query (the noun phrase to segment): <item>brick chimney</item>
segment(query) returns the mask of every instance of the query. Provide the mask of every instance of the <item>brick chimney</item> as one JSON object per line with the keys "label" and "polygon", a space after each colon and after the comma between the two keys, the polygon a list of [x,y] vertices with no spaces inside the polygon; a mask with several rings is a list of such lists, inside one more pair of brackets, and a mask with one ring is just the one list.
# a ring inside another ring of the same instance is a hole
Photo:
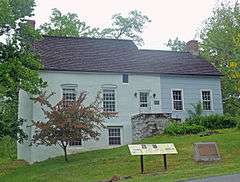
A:
{"label": "brick chimney", "polygon": [[193,55],[198,56],[199,54],[199,44],[197,40],[191,40],[187,42],[186,45],[186,51],[192,54]]}
{"label": "brick chimney", "polygon": [[35,20],[25,20],[33,27],[31,28],[35,29],[35,24],[36,24]]}

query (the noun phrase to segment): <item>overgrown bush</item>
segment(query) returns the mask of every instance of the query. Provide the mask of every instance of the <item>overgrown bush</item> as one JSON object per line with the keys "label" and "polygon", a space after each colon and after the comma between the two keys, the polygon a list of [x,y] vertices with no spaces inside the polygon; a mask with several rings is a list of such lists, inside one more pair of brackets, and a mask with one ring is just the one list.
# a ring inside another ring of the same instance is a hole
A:
{"label": "overgrown bush", "polygon": [[237,122],[237,127],[236,125],[237,129],[239,129],[240,131],[240,115],[238,116],[236,116]]}
{"label": "overgrown bush", "polygon": [[194,125],[192,124],[203,126],[208,129],[213,130],[217,129],[232,128],[236,127],[238,122],[238,118],[237,117],[233,117],[228,115],[220,115],[214,114],[216,115],[201,116],[197,116],[187,119],[186,122],[191,125]]}
{"label": "overgrown bush", "polygon": [[17,157],[16,141],[15,140],[8,136],[6,136],[0,140],[0,158],[5,159],[12,159],[12,160],[17,158]]}
{"label": "overgrown bush", "polygon": [[179,123],[173,122],[171,123],[166,127],[164,131],[166,134],[173,135],[184,135],[193,134],[197,134],[201,132],[206,131],[206,128],[202,126],[194,124],[186,123]]}

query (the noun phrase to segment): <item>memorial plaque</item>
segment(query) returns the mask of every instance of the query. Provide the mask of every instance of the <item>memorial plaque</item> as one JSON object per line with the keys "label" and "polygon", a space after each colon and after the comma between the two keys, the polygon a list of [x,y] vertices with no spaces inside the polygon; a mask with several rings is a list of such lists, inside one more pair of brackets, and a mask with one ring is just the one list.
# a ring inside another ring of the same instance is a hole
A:
{"label": "memorial plaque", "polygon": [[196,161],[203,162],[209,162],[216,161],[221,159],[217,145],[215,142],[207,142],[203,143],[194,143],[194,158]]}
{"label": "memorial plaque", "polygon": [[142,144],[128,145],[131,155],[149,155],[166,154],[176,154],[178,153],[174,145],[175,144],[169,143],[165,143],[167,144]]}

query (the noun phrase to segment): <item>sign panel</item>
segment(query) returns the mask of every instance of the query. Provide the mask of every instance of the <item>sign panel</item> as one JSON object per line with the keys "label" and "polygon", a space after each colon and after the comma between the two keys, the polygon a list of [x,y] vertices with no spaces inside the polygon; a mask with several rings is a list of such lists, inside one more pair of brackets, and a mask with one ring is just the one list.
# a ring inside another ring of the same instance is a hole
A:
{"label": "sign panel", "polygon": [[166,154],[176,154],[178,153],[173,143],[167,143],[165,144],[140,144],[128,145],[131,155],[149,155]]}
{"label": "sign panel", "polygon": [[200,161],[207,162],[219,160],[221,159],[217,145],[215,142],[206,142],[202,143],[194,143],[194,157],[196,161]]}

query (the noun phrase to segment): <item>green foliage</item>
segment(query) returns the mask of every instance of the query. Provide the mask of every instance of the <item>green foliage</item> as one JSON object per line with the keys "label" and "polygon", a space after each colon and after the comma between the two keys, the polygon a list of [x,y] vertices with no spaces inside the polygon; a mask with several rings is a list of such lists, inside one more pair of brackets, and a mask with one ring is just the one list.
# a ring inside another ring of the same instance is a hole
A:
{"label": "green foliage", "polygon": [[12,138],[8,136],[3,137],[0,141],[0,154],[1,158],[14,160],[15,159],[17,158],[17,152],[16,141]]}
{"label": "green foliage", "polygon": [[229,115],[217,115],[219,114],[205,116],[203,115],[198,115],[194,114],[189,118],[184,121],[186,122],[180,123],[172,122],[166,127],[164,131],[166,134],[175,135],[176,135],[197,134],[208,130],[213,130],[229,128],[235,128],[238,124],[240,121],[240,117],[233,117]]}
{"label": "green foliage", "polygon": [[199,102],[195,104],[191,104],[193,108],[193,110],[188,110],[189,117],[192,118],[193,117],[202,115],[203,113],[202,103],[200,102]]}
{"label": "green foliage", "polygon": [[233,117],[228,115],[220,115],[214,114],[216,115],[201,116],[197,116],[187,119],[186,122],[192,125],[194,124],[203,126],[208,129],[212,130],[228,128],[232,128],[236,127],[238,120],[238,118],[237,117]]}
{"label": "green foliage", "polygon": [[177,36],[175,39],[169,39],[167,43],[166,44],[167,47],[171,48],[172,51],[177,51],[182,52],[186,50],[186,42],[184,41],[179,40]]}
{"label": "green foliage", "polygon": [[77,14],[73,13],[62,14],[59,9],[54,8],[52,11],[52,14],[50,18],[50,22],[44,24],[40,26],[40,31],[44,34],[57,36],[76,37],[91,37],[96,36],[95,33],[97,33],[98,29],[94,28],[92,28],[86,24],[86,22],[80,20]]}
{"label": "green foliage", "polygon": [[1,40],[0,45],[0,107],[1,111],[0,116],[1,124],[0,133],[1,137],[8,135],[15,138],[19,135],[22,140],[23,133],[19,126],[23,121],[22,119],[18,120],[17,116],[18,106],[18,98],[19,90],[22,89],[33,94],[39,93],[39,90],[47,84],[39,77],[38,72],[42,67],[38,56],[33,53],[32,48],[32,43],[36,40],[40,38],[40,34],[35,30],[32,27],[26,19],[26,17],[31,17],[35,4],[34,0],[2,0],[0,3],[0,36]]}
{"label": "green foliage", "polygon": [[[159,135],[152,137],[148,137],[139,143],[149,143],[147,144],[162,143],[174,143],[179,153],[176,155],[167,155],[168,164],[168,171],[164,171],[163,165],[163,158],[158,155],[152,155],[144,156],[144,163],[146,166],[146,171],[147,175],[143,175],[140,173],[139,162],[139,156],[134,156],[130,155],[128,147],[124,146],[112,149],[105,149],[78,153],[78,154],[69,155],[69,164],[63,161],[64,157],[58,157],[30,165],[18,160],[16,161],[7,161],[3,163],[0,162],[0,182],[32,182],[55,182],[78,181],[88,182],[99,181],[106,181],[111,179],[114,174],[123,177],[130,176],[134,179],[122,180],[128,182],[155,182],[162,181],[166,182],[181,181],[188,181],[189,179],[204,178],[208,176],[217,176],[236,173],[240,173],[240,159],[239,155],[240,147],[240,131],[233,129],[224,129],[218,134],[202,137],[197,135],[187,136],[179,136]],[[196,163],[193,159],[193,143],[200,142],[206,142],[212,141],[217,143],[223,160],[220,162],[204,164]]]}
{"label": "green foliage", "polygon": [[21,142],[27,137],[25,133],[23,131],[20,126],[23,124],[24,120],[22,119],[18,119],[17,116],[17,109],[18,105],[16,104],[19,103],[15,100],[7,101],[9,102],[2,101],[0,107],[0,139],[4,137],[5,136],[9,136],[14,139],[18,139],[19,142]]}
{"label": "green foliage", "polygon": [[224,113],[231,114],[229,115],[235,116],[239,115],[240,111],[240,98],[234,97],[229,97],[226,99],[224,99],[224,103],[223,105],[224,109]]}
{"label": "green foliage", "polygon": [[173,122],[171,123],[165,128],[164,133],[171,135],[183,135],[196,134],[200,133],[207,130],[206,129],[204,126],[203,126],[195,124],[185,123],[187,122],[183,123],[179,123]]}
{"label": "green foliage", "polygon": [[120,13],[118,14],[113,15],[112,20],[113,21],[111,26],[112,27],[103,29],[100,34],[101,37],[111,38],[118,39],[130,39],[134,41],[139,45],[141,45],[143,44],[143,40],[140,36],[143,32],[143,31],[145,24],[151,22],[151,21],[147,16],[142,14],[140,11],[134,10],[129,13],[127,17],[122,16]]}
{"label": "green foliage", "polygon": [[240,120],[239,120],[236,127],[239,131],[240,129]]}
{"label": "green foliage", "polygon": [[[240,102],[239,95],[240,97],[240,30],[240,6],[237,0],[234,4],[229,3],[225,3],[215,9],[212,16],[208,18],[201,32],[200,38],[202,42],[201,45],[202,55],[206,58],[218,69],[225,75],[222,78],[222,89],[223,93],[224,103],[225,112],[229,112],[235,115],[239,114]],[[235,112],[233,108],[237,108]]]}
{"label": "green foliage", "polygon": [[139,45],[143,45],[143,40],[140,36],[143,32],[144,27],[146,23],[151,22],[149,18],[141,13],[140,11],[135,10],[130,12],[127,17],[123,17],[121,14],[117,14],[113,15],[111,27],[100,30],[100,28],[92,28],[83,21],[80,21],[78,15],[73,13],[68,13],[64,15],[57,9],[54,9],[50,18],[50,22],[44,24],[40,26],[40,30],[43,34],[59,36],[86,37],[104,38],[123,39],[130,39],[134,41]]}

